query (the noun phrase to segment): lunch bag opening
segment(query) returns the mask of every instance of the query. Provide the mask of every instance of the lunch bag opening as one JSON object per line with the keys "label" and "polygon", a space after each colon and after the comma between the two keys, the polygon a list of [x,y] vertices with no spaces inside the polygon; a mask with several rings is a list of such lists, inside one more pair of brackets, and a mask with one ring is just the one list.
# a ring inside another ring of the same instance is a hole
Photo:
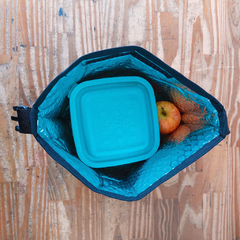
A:
{"label": "lunch bag opening", "polygon": [[[38,108],[38,117],[37,134],[65,161],[88,182],[96,189],[111,193],[117,196],[121,195],[127,198],[135,197],[142,193],[162,179],[163,181],[170,177],[169,173],[173,173],[178,171],[190,162],[189,158],[193,155],[198,153],[201,148],[219,136],[219,129],[220,125],[218,112],[213,105],[210,100],[196,92],[180,82],[167,71],[150,61],[141,54],[125,52],[117,55],[112,55],[84,60],[76,64],[68,71],[62,73],[60,78],[58,79],[45,96]],[[72,132],[68,96],[73,87],[85,81],[118,76],[139,76],[145,79],[150,83],[154,90],[156,101],[164,100],[169,101],[175,104],[181,112],[182,118],[180,126],[172,133],[168,135],[161,135],[161,143],[157,152],[150,158],[143,161],[121,166],[97,169],[91,168],[82,163],[78,157],[76,151]]]}

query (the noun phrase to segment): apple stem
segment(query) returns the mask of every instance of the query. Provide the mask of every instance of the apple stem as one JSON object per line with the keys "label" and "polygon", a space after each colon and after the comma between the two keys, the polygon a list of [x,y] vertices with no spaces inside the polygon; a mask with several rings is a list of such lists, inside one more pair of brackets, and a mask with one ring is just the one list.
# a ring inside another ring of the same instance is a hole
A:
{"label": "apple stem", "polygon": [[165,117],[167,114],[163,107],[162,108],[162,113]]}

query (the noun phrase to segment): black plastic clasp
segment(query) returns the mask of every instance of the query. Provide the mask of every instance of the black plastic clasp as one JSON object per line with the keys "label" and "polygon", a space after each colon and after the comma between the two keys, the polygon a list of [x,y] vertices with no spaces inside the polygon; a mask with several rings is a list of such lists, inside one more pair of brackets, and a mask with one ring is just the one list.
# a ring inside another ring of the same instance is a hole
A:
{"label": "black plastic clasp", "polygon": [[13,121],[17,121],[19,124],[19,126],[17,126],[16,125],[15,130],[21,133],[29,134],[33,133],[31,131],[31,125],[30,116],[31,108],[27,106],[15,106],[14,105],[13,110],[17,112],[17,117],[15,116],[11,116],[11,120]]}

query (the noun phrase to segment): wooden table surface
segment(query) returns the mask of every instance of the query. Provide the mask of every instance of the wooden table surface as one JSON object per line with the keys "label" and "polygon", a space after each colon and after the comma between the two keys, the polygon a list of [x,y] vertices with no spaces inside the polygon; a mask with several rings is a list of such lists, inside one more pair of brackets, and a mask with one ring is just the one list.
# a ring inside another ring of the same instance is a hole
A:
{"label": "wooden table surface", "polygon": [[[0,125],[0,239],[38,239],[133,240],[169,240],[236,239],[240,237],[240,72],[240,5],[238,0],[81,0],[40,0],[36,1],[26,0],[0,0]],[[213,95],[223,104],[227,112],[231,134],[207,154],[153,191],[142,200],[134,202],[126,202],[113,199],[92,192],[50,157],[46,153],[31,135],[23,135],[14,131],[15,123],[11,122],[10,116],[15,114],[11,107],[19,104],[31,106],[46,87],[54,78],[80,56],[93,51],[125,45],[138,45],[148,50]]]}

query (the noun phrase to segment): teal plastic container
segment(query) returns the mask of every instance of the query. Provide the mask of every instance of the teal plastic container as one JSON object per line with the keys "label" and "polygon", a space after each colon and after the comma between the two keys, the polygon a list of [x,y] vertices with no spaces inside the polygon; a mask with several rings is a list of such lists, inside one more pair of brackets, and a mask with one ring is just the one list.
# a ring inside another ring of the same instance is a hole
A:
{"label": "teal plastic container", "polygon": [[134,76],[125,77],[115,77],[86,81],[75,86],[69,96],[70,100],[70,109],[72,130],[76,149],[78,156],[82,162],[93,168],[101,168],[122,165],[147,159],[154,155],[158,149],[160,144],[160,137],[156,104],[153,88],[148,81],[140,77]]}

